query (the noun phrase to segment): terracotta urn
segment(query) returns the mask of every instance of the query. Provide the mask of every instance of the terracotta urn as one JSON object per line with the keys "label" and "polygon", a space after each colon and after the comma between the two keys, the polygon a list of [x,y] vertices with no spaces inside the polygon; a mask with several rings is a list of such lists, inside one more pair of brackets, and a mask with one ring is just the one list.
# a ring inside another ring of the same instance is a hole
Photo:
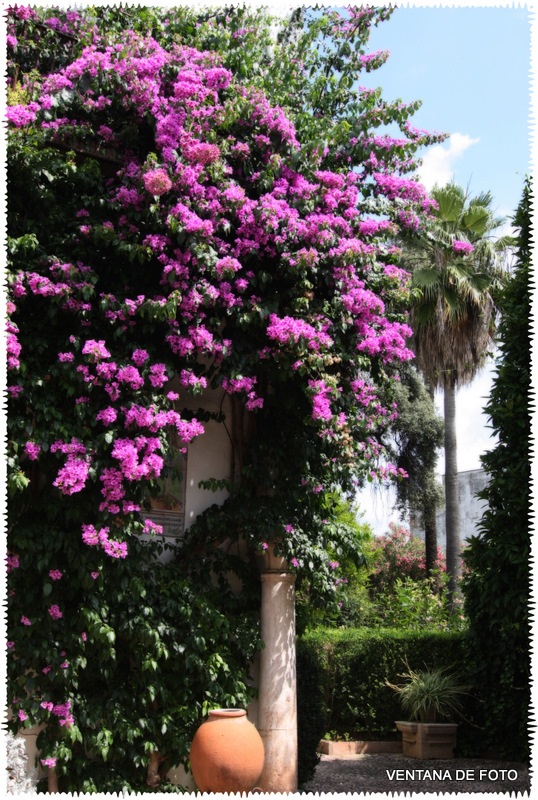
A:
{"label": "terracotta urn", "polygon": [[203,792],[237,793],[249,791],[253,789],[262,771],[264,762],[264,749],[261,737],[254,725],[248,721],[245,709],[217,709],[209,712],[209,717],[198,729],[193,740],[190,753],[191,768],[197,788]]}

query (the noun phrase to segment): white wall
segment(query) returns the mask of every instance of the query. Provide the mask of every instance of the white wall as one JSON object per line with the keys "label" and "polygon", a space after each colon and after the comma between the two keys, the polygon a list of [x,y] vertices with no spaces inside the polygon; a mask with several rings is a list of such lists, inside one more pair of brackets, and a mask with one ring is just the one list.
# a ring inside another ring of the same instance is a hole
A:
{"label": "white wall", "polygon": [[[458,473],[460,509],[460,533],[462,543],[474,536],[478,535],[478,525],[487,506],[485,502],[475,497],[476,493],[483,490],[487,486],[488,476],[482,468]],[[436,513],[437,529],[437,541],[442,550],[446,552],[446,532],[445,509],[444,507]],[[424,531],[412,523],[411,528],[412,533],[424,540]]]}
{"label": "white wall", "polygon": [[[198,487],[201,481],[213,478],[220,480],[230,478],[231,456],[231,444],[224,424],[212,420],[203,424],[206,432],[192,441],[188,448],[186,475],[185,514],[185,525],[186,529],[194,522],[197,516],[214,503],[220,504],[228,497],[225,489],[215,492]],[[231,405],[228,395],[222,400],[223,391],[207,390],[198,397],[185,396],[185,390],[178,386],[177,390],[180,395],[180,406],[196,412],[199,407],[211,412],[222,411],[226,416],[226,424],[229,431],[231,427],[230,417]]]}

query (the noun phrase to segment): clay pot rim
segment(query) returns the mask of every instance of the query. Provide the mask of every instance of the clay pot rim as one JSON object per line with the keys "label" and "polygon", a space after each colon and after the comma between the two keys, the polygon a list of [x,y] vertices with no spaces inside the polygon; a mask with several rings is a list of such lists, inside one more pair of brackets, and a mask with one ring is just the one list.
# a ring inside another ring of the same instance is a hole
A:
{"label": "clay pot rim", "polygon": [[246,709],[228,708],[221,708],[219,709],[213,709],[209,711],[209,716],[220,717],[237,717],[246,716]]}

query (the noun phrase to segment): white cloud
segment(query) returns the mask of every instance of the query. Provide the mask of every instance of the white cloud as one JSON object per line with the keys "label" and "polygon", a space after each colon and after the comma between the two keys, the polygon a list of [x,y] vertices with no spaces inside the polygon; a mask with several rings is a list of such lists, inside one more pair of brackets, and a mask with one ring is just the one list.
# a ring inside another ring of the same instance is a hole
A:
{"label": "white cloud", "polygon": [[452,179],[454,171],[453,165],[470,146],[479,142],[479,138],[473,139],[469,135],[456,132],[450,135],[447,145],[435,145],[429,149],[423,158],[423,163],[418,172],[421,181],[429,191],[436,183],[442,187]]}

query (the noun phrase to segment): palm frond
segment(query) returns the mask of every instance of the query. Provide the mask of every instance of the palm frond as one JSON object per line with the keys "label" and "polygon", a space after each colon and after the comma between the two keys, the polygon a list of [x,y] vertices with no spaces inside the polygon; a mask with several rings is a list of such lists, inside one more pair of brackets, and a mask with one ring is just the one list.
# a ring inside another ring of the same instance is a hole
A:
{"label": "palm frond", "polygon": [[473,205],[461,216],[461,222],[464,229],[465,229],[475,236],[482,236],[489,230],[490,214],[488,210],[482,206],[477,205]]}
{"label": "palm frond", "polygon": [[412,286],[424,290],[435,289],[437,293],[441,286],[441,280],[440,271],[434,267],[423,268],[414,270],[412,274]]}
{"label": "palm frond", "polygon": [[[493,296],[498,286],[502,284],[505,276],[500,257],[513,243],[512,237],[502,236],[495,242],[491,234],[505,221],[493,214],[491,192],[483,192],[474,198],[458,185],[451,183],[443,187],[435,186],[431,193],[439,206],[425,233],[412,250],[404,251],[404,263],[412,272],[413,294],[410,321],[413,332],[413,347],[420,368],[434,387],[457,386],[469,382],[481,366],[494,335],[497,312]],[[454,249],[454,240],[468,242],[475,248],[468,255],[462,255]]]}

